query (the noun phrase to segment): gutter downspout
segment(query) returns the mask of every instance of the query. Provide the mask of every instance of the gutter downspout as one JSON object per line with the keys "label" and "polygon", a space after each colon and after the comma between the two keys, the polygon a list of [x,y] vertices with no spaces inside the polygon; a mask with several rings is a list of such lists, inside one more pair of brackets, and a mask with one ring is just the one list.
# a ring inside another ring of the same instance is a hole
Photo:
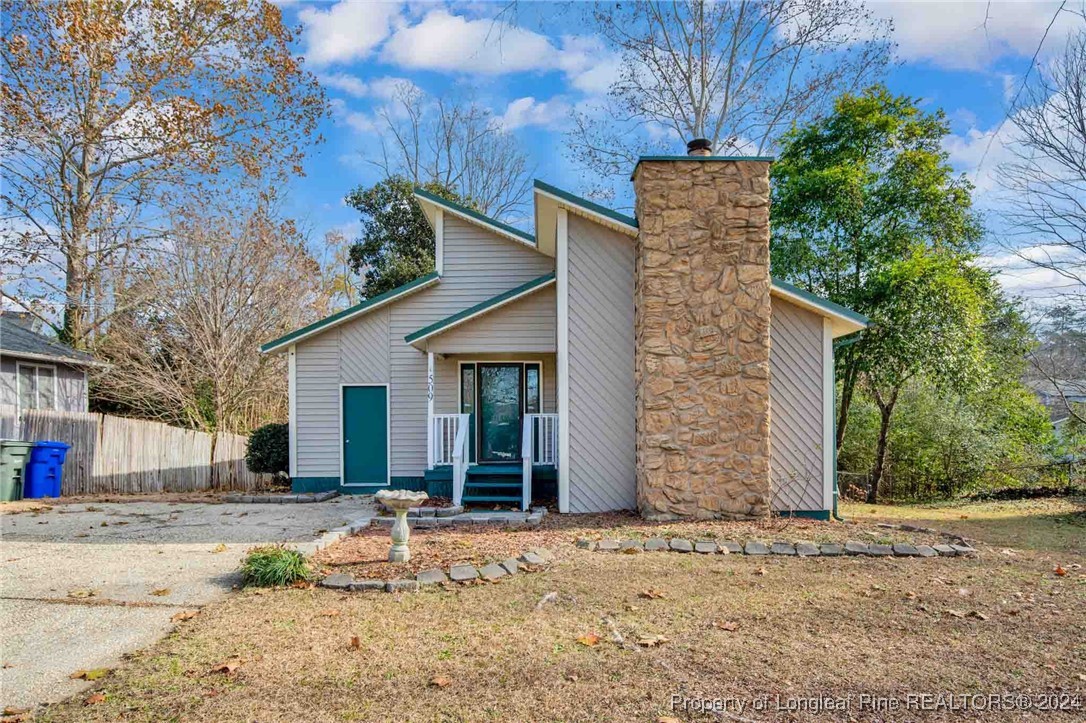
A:
{"label": "gutter downspout", "polygon": [[[839,494],[838,475],[838,451],[835,443],[833,451],[833,477],[832,500],[832,519],[841,522],[845,522],[846,518],[841,517],[838,510]],[[838,349],[848,347],[860,340],[861,332],[834,342],[833,346],[834,358]],[[837,420],[837,412],[838,408],[837,401],[836,383],[834,383],[833,394],[834,425],[836,426]]]}

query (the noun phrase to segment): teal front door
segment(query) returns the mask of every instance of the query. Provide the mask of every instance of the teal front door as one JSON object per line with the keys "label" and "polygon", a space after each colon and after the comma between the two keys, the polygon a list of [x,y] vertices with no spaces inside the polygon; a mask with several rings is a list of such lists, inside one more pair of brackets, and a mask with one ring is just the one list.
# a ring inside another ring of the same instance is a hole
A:
{"label": "teal front door", "polygon": [[521,417],[523,407],[522,400],[522,376],[523,366],[519,364],[493,364],[479,363],[478,368],[478,429],[479,439],[478,450],[480,462],[510,462],[520,459]]}
{"label": "teal front door", "polygon": [[342,391],[342,412],[343,476],[342,485],[385,485],[389,483],[388,436],[388,389],[384,386],[343,386]]}

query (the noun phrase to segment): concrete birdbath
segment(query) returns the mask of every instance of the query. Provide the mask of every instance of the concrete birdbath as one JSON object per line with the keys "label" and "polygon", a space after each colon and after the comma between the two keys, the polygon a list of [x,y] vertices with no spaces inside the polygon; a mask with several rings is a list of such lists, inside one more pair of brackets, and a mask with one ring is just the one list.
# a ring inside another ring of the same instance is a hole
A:
{"label": "concrete birdbath", "polygon": [[409,527],[406,518],[409,508],[417,506],[427,499],[428,495],[424,492],[415,492],[407,490],[381,490],[376,493],[376,499],[394,512],[396,518],[391,530],[392,545],[389,552],[389,562],[406,562],[410,560],[410,552],[408,547],[409,533]]}

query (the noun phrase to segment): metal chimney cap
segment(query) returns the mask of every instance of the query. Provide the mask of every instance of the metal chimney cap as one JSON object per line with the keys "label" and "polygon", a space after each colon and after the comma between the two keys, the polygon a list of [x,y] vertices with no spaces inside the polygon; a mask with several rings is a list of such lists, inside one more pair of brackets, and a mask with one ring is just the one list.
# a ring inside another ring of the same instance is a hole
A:
{"label": "metal chimney cap", "polygon": [[687,154],[693,156],[709,156],[712,152],[712,145],[710,140],[705,138],[697,138],[687,142]]}

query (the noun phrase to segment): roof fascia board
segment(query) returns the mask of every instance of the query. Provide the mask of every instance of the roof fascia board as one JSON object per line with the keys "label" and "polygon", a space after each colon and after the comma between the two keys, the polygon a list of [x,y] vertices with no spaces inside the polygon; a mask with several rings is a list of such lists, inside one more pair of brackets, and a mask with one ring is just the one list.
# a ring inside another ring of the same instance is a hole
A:
{"label": "roof fascia board", "polygon": [[534,193],[550,198],[562,206],[573,206],[575,210],[610,227],[616,227],[625,234],[635,236],[639,233],[636,219],[617,212],[541,181],[535,180]]}
{"label": "roof fascia board", "polygon": [[556,277],[553,272],[493,297],[420,329],[404,337],[405,342],[413,345],[445,332],[547,287],[555,283]]}
{"label": "roof fascia board", "polygon": [[261,346],[261,353],[268,353],[277,351],[353,319],[364,314],[387,305],[407,295],[424,289],[440,281],[441,276],[434,271],[420,278],[312,323]]}
{"label": "roof fascia board", "polygon": [[111,366],[107,363],[95,360],[80,359],[76,358],[11,350],[0,348],[0,355],[15,359],[24,359],[30,361],[36,361],[54,363],[60,363],[72,366],[101,367],[103,368]]}
{"label": "roof fascia board", "polygon": [[771,292],[802,307],[839,322],[834,325],[835,338],[867,328],[870,322],[866,317],[835,303],[778,280],[772,280]]}
{"label": "roof fascia board", "polygon": [[535,237],[514,227],[484,215],[466,207],[430,193],[420,188],[416,188],[414,194],[421,204],[430,204],[441,208],[445,211],[473,224],[481,226],[501,236],[532,248],[538,250]]}

